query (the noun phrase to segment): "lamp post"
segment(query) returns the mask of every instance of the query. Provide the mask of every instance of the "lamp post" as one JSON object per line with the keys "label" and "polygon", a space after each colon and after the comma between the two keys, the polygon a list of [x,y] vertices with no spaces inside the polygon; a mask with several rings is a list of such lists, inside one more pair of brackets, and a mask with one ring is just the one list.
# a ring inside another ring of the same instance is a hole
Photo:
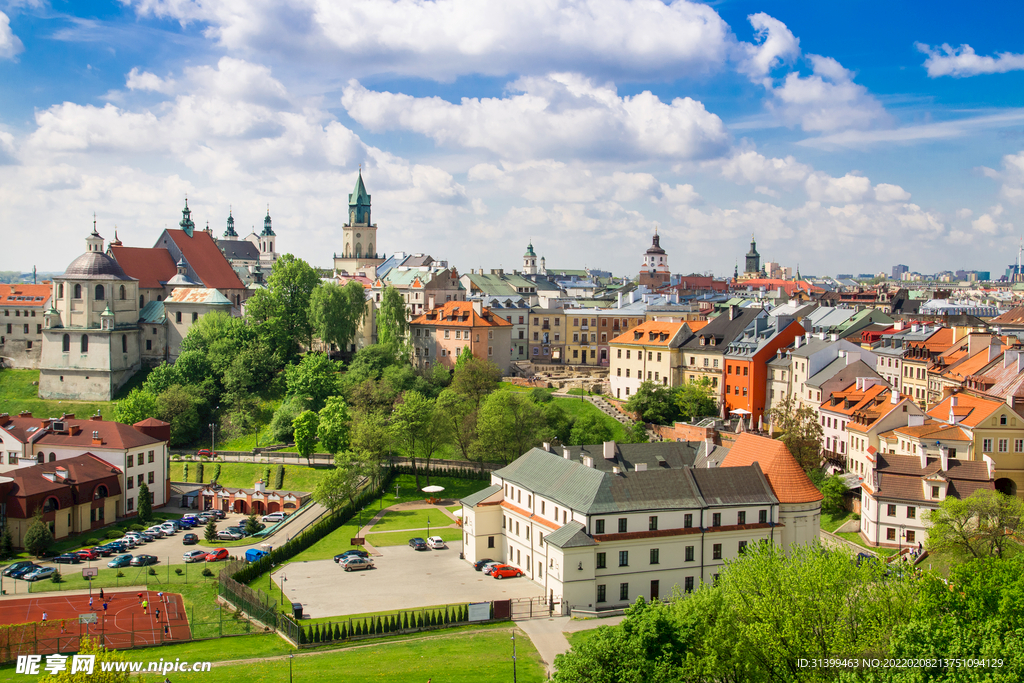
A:
{"label": "lamp post", "polygon": [[899,529],[898,548],[899,546],[898,553],[898,559],[902,554],[902,541],[905,534],[905,525],[900,525]]}
{"label": "lamp post", "polygon": [[292,683],[293,678],[292,677],[292,660],[294,659],[294,655],[289,655],[289,683]]}
{"label": "lamp post", "polygon": [[215,434],[216,422],[208,424],[211,430],[211,456],[215,451]]}
{"label": "lamp post", "polygon": [[285,575],[282,575],[280,584],[281,598],[281,604],[283,604],[283,586],[285,581],[287,580]]}

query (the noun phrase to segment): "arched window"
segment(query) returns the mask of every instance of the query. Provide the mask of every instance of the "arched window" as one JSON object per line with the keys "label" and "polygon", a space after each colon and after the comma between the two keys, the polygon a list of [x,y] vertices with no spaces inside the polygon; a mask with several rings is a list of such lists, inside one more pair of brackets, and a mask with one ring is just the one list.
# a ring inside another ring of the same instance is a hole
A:
{"label": "arched window", "polygon": [[355,252],[355,256],[358,258],[362,256],[362,248],[361,243],[356,242]]}
{"label": "arched window", "polygon": [[58,299],[62,299],[64,296],[64,285],[65,284],[61,283],[58,286]]}
{"label": "arched window", "polygon": [[56,510],[60,507],[58,499],[54,497],[48,497],[44,503],[43,508],[43,512],[46,513],[51,512]]}
{"label": "arched window", "polygon": [[105,299],[105,291],[103,285],[97,284],[94,290],[94,298],[97,300],[101,300]]}
{"label": "arched window", "polygon": [[70,334],[64,334],[62,340],[62,352],[67,353],[70,351]]}
{"label": "arched window", "polygon": [[126,298],[126,289],[123,284],[122,286],[121,284],[119,291],[119,296],[120,300],[125,300]]}
{"label": "arched window", "polygon": [[97,500],[108,497],[109,493],[107,487],[104,485],[98,485],[94,491],[94,500]]}
{"label": "arched window", "polygon": [[49,462],[53,462],[56,461],[56,454],[53,452],[52,451],[49,455]]}
{"label": "arched window", "polygon": [[81,299],[82,297],[82,292],[81,285],[79,284],[75,284],[74,289],[74,299]]}
{"label": "arched window", "polygon": [[37,455],[37,463],[41,464],[45,462],[45,453],[41,452]]}
{"label": "arched window", "polygon": [[162,295],[158,295],[157,299],[158,303],[160,301],[162,301]]}
{"label": "arched window", "polygon": [[80,343],[81,349],[80,349],[82,353],[88,353],[88,335],[83,334],[81,338],[81,342]]}
{"label": "arched window", "polygon": [[140,309],[144,307],[144,296],[142,295],[140,295],[139,301],[139,305]]}
{"label": "arched window", "polygon": [[128,352],[128,348],[127,337],[126,335],[122,335],[122,350],[123,354]]}

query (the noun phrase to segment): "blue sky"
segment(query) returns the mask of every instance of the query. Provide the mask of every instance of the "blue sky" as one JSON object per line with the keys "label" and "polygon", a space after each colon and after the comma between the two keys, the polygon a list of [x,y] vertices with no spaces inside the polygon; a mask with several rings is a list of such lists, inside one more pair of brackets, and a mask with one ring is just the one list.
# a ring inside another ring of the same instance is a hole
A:
{"label": "blue sky", "polygon": [[248,0],[124,0],[112,2],[0,1],[0,213],[6,240],[0,258],[2,270],[61,270],[81,251],[95,211],[101,235],[148,247],[164,227],[176,226],[186,193],[198,224],[222,232],[230,206],[240,227],[258,226],[269,203],[281,249],[326,267],[337,250],[349,192],[361,164],[373,203],[382,251],[427,252],[460,268],[518,268],[528,239],[552,268],[598,267],[633,275],[657,224],[674,272],[730,273],[755,232],[762,256],[810,273],[877,272],[900,262],[922,272],[962,268],[1000,271],[1014,260],[1024,221],[1024,44],[1018,32],[1024,11],[1017,2],[986,2],[965,11],[962,3],[664,2],[657,0]]}

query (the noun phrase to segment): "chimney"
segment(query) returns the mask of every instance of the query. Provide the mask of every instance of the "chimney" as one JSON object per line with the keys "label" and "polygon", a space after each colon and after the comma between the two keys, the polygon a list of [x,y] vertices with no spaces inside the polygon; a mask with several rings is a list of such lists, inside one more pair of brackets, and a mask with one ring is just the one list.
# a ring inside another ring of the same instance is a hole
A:
{"label": "chimney", "polygon": [[921,469],[923,470],[927,468],[927,455],[926,450],[922,447],[919,454],[920,464]]}
{"label": "chimney", "polygon": [[635,466],[635,470],[636,472],[647,471],[647,464],[645,463],[637,463]]}
{"label": "chimney", "polygon": [[829,336],[831,341],[833,342],[837,342],[838,340],[838,333],[831,333]]}
{"label": "chimney", "polygon": [[824,341],[825,339],[825,332],[823,331],[819,331],[818,336],[819,340]]}
{"label": "chimney", "polygon": [[799,336],[795,337],[793,345],[795,349],[799,349],[802,345],[804,340],[804,336]]}
{"label": "chimney", "polygon": [[27,418],[31,418],[33,414],[29,411],[23,411],[18,414],[19,417]]}
{"label": "chimney", "polygon": [[948,471],[949,467],[949,459],[948,448],[943,445],[940,449],[940,462],[941,470],[944,472]]}
{"label": "chimney", "polygon": [[551,447],[549,442],[543,442],[542,447],[543,445],[543,450],[546,452],[551,452]]}
{"label": "chimney", "polygon": [[911,332],[918,332],[919,330],[919,325],[915,323],[911,325]]}
{"label": "chimney", "polygon": [[950,401],[950,406],[955,408],[958,404],[958,397],[954,395],[955,396],[951,396]]}
{"label": "chimney", "polygon": [[1017,361],[1019,355],[1019,351],[1010,349],[1005,352],[1003,358],[1003,369],[1007,368],[1011,364]]}
{"label": "chimney", "polygon": [[616,443],[613,439],[612,441],[605,441],[603,444],[603,455],[604,459],[609,460],[614,460],[616,456]]}
{"label": "chimney", "polygon": [[592,457],[590,456],[584,456],[583,460],[583,464],[587,467],[590,468],[594,468],[594,462]]}
{"label": "chimney", "polygon": [[62,481],[67,479],[67,469],[61,466],[58,466],[55,471],[55,476],[57,480]]}
{"label": "chimney", "polygon": [[903,320],[898,320],[894,325],[894,330],[897,331],[903,331],[905,325]]}
{"label": "chimney", "polygon": [[613,466],[612,470],[614,475],[615,474],[621,474],[622,470],[619,466]]}
{"label": "chimney", "polygon": [[482,315],[482,302],[479,300],[473,300],[472,305],[473,311],[478,315]]}
{"label": "chimney", "polygon": [[737,306],[734,304],[729,306],[729,319],[730,321],[735,319],[737,311]]}
{"label": "chimney", "polygon": [[924,415],[908,415],[908,426],[912,427],[917,426],[923,426],[925,419]]}
{"label": "chimney", "polygon": [[254,489],[256,492],[263,493],[266,491],[266,486],[262,479],[255,482]]}
{"label": "chimney", "polygon": [[898,392],[894,390],[890,390],[890,401],[891,405],[897,405],[899,401],[899,396]]}
{"label": "chimney", "polygon": [[102,439],[100,438],[99,431],[92,431],[92,445],[102,445]]}
{"label": "chimney", "polygon": [[563,458],[567,460],[571,458],[570,451],[568,447],[563,446]]}
{"label": "chimney", "polygon": [[621,308],[622,306],[622,293],[621,291],[617,293],[617,308]]}

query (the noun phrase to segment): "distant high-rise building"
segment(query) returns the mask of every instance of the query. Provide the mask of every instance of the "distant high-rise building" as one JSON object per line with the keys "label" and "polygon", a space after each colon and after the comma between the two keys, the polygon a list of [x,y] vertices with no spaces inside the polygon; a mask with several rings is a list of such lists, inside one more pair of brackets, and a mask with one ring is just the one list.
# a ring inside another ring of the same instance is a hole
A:
{"label": "distant high-rise building", "polygon": [[903,279],[903,275],[909,272],[908,266],[901,264],[892,267],[892,279],[898,281]]}

